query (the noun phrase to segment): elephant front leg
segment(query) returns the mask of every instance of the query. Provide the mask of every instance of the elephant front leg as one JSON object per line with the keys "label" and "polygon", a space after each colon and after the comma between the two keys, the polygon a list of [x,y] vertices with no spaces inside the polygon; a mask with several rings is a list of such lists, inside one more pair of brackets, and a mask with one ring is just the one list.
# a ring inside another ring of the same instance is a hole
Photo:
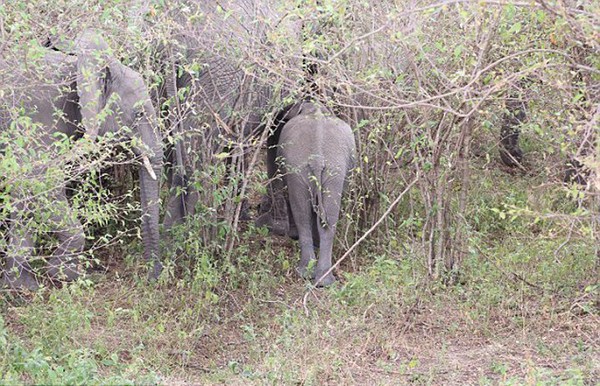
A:
{"label": "elephant front leg", "polygon": [[29,263],[32,254],[33,244],[31,233],[24,222],[28,219],[24,215],[26,208],[24,203],[16,204],[16,210],[10,215],[9,232],[9,242],[4,269],[3,278],[4,284],[10,288],[17,289],[26,289],[34,291],[38,289],[39,285],[36,280],[34,273]]}
{"label": "elephant front leg", "polygon": [[271,183],[269,187],[270,192],[269,192],[272,202],[271,214],[272,214],[271,230],[274,234],[282,236],[287,235],[289,231],[288,204],[288,199],[285,193],[285,186],[281,178],[276,178]]}
{"label": "elephant front leg", "polygon": [[85,246],[85,237],[82,225],[72,211],[66,198],[64,188],[60,193],[56,195],[54,203],[55,205],[51,210],[50,220],[53,231],[59,242],[58,246],[54,251],[48,263],[47,273],[52,280],[59,280],[72,281],[78,278],[81,271],[78,259]]}

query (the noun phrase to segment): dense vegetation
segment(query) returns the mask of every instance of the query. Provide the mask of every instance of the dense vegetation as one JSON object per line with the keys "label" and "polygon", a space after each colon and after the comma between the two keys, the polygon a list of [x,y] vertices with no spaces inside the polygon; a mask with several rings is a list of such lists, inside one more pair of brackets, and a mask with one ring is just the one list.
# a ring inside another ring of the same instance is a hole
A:
{"label": "dense vegetation", "polygon": [[[195,215],[163,239],[165,269],[158,282],[147,282],[142,258],[137,175],[129,150],[104,137],[82,149],[67,137],[56,142],[68,168],[41,152],[28,155],[29,162],[16,162],[13,154],[5,150],[0,161],[0,255],[6,251],[12,189],[22,185],[37,199],[26,218],[37,227],[35,265],[40,267],[56,243],[47,227],[44,209],[54,204],[48,192],[59,181],[70,180],[70,202],[88,237],[83,257],[89,275],[71,284],[51,282],[35,293],[2,290],[0,294],[0,384],[405,384],[596,384],[600,379],[600,146],[598,132],[600,116],[600,5],[596,0],[574,4],[558,1],[370,1],[342,0],[246,1],[249,14],[253,4],[268,4],[268,17],[254,21],[265,31],[264,39],[248,39],[236,28],[211,35],[240,16],[223,5],[216,27],[192,2],[59,0],[53,2],[20,0],[0,3],[0,61],[19,64],[0,68],[0,102],[22,120],[0,133],[0,149],[31,141],[36,131],[18,110],[19,102],[11,99],[21,85],[14,75],[24,68],[34,68],[50,37],[73,39],[83,28],[99,28],[120,61],[141,73],[156,97],[164,84],[167,47],[180,47],[182,34],[195,34],[205,46],[196,47],[231,59],[260,82],[274,88],[292,90],[283,100],[272,99],[263,120],[269,124],[283,104],[312,93],[354,128],[359,157],[344,202],[333,255],[344,258],[336,270],[339,282],[327,289],[317,289],[295,275],[299,247],[290,239],[270,235],[241,216],[246,202],[254,219],[268,180],[263,162],[266,134],[251,137],[232,126],[217,136],[199,122],[197,130],[208,141],[195,152],[203,165],[192,178],[200,194]],[[155,98],[166,147],[178,140],[166,107],[175,101]],[[183,64],[179,71],[200,74],[205,65],[202,58]],[[40,163],[49,167],[41,180],[23,180]],[[196,116],[195,106],[186,103],[179,112]],[[242,122],[247,112],[237,111],[230,122]]]}

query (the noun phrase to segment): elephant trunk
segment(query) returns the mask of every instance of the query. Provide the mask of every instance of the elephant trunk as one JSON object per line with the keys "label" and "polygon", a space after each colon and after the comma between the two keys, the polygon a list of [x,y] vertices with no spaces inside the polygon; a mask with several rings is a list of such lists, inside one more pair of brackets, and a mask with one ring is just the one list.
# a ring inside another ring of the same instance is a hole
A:
{"label": "elephant trunk", "polygon": [[[139,129],[142,141],[144,144],[143,148],[138,148],[134,151],[141,156],[142,160],[139,168],[140,186],[140,192],[142,216],[141,220],[142,234],[144,249],[144,257],[147,262],[152,262],[153,266],[152,270],[148,276],[152,279],[157,279],[163,269],[160,260],[160,243],[159,220],[160,201],[159,197],[160,181],[163,160],[162,139],[154,120],[149,120],[141,123]],[[147,117],[154,117],[154,112],[149,105]]]}
{"label": "elephant trunk", "polygon": [[[152,262],[153,266],[152,270],[148,276],[152,279],[157,279],[162,270],[162,265],[160,261],[160,247],[159,243],[160,239],[159,230],[159,209],[160,205],[159,198],[159,181],[156,177],[151,175],[150,171],[142,164],[139,169],[140,177],[140,189],[142,216],[142,233],[144,249],[144,257],[148,262]],[[155,175],[160,175],[162,166],[162,151],[161,154],[155,154],[151,159],[152,170]]]}

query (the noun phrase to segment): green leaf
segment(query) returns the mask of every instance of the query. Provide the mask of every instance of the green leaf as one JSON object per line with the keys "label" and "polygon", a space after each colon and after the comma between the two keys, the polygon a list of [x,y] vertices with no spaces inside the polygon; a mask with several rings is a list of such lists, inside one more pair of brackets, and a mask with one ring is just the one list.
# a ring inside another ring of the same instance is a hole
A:
{"label": "green leaf", "polygon": [[516,34],[520,32],[522,28],[522,24],[519,22],[517,22],[510,28],[509,33]]}
{"label": "green leaf", "polygon": [[455,47],[454,52],[454,56],[457,60],[461,55],[463,50],[463,46],[461,45],[459,45]]}
{"label": "green leaf", "polygon": [[230,153],[226,152],[222,152],[220,153],[215,155],[214,157],[219,160],[223,160],[229,157],[230,157]]}
{"label": "green leaf", "polygon": [[536,13],[536,17],[537,21],[541,23],[545,21],[546,17],[546,12],[542,10],[537,10]]}
{"label": "green leaf", "polygon": [[578,93],[573,97],[572,102],[572,103],[576,103],[584,97],[584,94],[580,92]]}

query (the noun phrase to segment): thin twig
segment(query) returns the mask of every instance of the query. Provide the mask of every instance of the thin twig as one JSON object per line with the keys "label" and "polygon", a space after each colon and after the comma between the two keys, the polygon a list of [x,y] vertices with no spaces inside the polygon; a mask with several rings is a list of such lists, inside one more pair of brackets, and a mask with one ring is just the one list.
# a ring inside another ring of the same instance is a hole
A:
{"label": "thin twig", "polygon": [[345,253],[341,258],[336,261],[336,263],[331,266],[329,270],[324,273],[321,277],[316,280],[314,285],[316,286],[340,264],[344,260],[349,256],[351,252],[371,234],[383,221],[392,211],[404,196],[412,187],[419,179],[418,174],[413,180],[396,199],[392,203],[385,212],[372,227],[363,234]]}
{"label": "thin twig", "polygon": [[558,257],[559,252],[571,241],[572,236],[575,224],[575,222],[571,222],[571,224],[568,235],[565,241],[558,246],[554,253],[555,258],[554,261],[557,264],[561,263]]}
{"label": "thin twig", "polygon": [[488,257],[486,253],[482,251],[480,247],[476,244],[472,244],[484,258],[489,262],[500,272],[504,275],[509,278],[517,279],[522,282],[531,287],[538,289],[542,291],[547,291],[549,290],[536,284],[530,282],[524,278],[520,275],[514,272],[507,272],[498,266],[493,260]]}

